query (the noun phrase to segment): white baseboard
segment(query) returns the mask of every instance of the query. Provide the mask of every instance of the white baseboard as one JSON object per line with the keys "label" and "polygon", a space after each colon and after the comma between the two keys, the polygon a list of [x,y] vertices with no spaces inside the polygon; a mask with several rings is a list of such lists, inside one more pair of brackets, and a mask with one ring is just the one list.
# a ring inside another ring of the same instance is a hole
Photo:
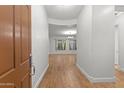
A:
{"label": "white baseboard", "polygon": [[90,76],[88,73],[77,64],[77,66],[81,71],[87,78],[90,82],[94,83],[101,82],[115,82],[116,81],[116,77],[112,77],[108,78],[109,77],[105,78],[98,78]]}
{"label": "white baseboard", "polygon": [[49,66],[49,63],[45,68],[41,75],[39,79],[33,88],[37,88],[38,87],[40,83],[43,78],[43,77],[47,70]]}

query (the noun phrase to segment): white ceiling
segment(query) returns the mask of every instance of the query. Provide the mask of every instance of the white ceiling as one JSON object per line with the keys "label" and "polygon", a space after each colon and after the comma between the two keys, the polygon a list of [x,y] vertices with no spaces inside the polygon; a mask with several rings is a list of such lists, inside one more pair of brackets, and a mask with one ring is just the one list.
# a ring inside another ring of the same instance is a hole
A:
{"label": "white ceiling", "polygon": [[47,12],[48,18],[56,19],[61,20],[69,20],[76,19],[80,12],[82,8],[82,6],[80,5],[46,5],[45,8]]}

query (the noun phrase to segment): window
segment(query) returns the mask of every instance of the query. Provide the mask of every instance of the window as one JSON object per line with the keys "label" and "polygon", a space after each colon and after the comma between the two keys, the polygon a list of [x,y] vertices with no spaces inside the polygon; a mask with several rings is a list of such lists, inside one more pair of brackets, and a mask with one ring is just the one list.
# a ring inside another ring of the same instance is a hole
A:
{"label": "window", "polygon": [[60,40],[55,40],[55,50],[71,50],[69,51],[73,50],[77,50],[77,47],[76,40],[70,39],[62,40],[64,39]]}
{"label": "window", "polygon": [[56,40],[55,47],[56,45],[56,50],[65,50],[66,48],[66,40]]}
{"label": "window", "polygon": [[76,44],[76,40],[69,40],[69,50],[77,50]]}

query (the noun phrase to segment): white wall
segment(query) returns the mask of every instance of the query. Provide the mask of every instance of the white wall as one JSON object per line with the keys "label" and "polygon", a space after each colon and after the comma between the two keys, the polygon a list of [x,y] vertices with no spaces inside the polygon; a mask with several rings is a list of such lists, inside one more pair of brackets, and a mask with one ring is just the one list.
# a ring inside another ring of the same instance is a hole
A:
{"label": "white wall", "polygon": [[41,5],[34,6],[34,5],[30,8],[32,8],[32,59],[33,65],[34,65],[36,69],[36,73],[35,74],[32,78],[32,86],[35,87],[38,83],[44,70],[48,64],[48,54],[49,48],[48,46],[49,42],[48,35],[48,26],[46,13],[44,9],[44,6],[39,6]]}
{"label": "white wall", "polygon": [[116,16],[116,24],[118,25],[117,29],[119,34],[119,60],[120,70],[121,68],[124,72],[124,13],[122,13],[118,16]]}
{"label": "white wall", "polygon": [[114,14],[113,16],[114,11],[114,7],[112,6],[85,6],[80,15],[78,19],[78,57],[78,63],[83,70],[87,75],[90,80],[94,82],[103,82],[114,81]]}
{"label": "white wall", "polygon": [[114,75],[114,29],[115,31],[114,26],[114,6],[94,6],[93,9],[93,18],[92,25],[93,23],[92,39],[92,59],[94,63],[93,64],[94,69],[93,72],[93,77],[113,77]]}
{"label": "white wall", "polygon": [[92,62],[90,61],[91,59],[91,41],[92,25],[92,6],[84,6],[83,9],[80,14],[77,22],[78,23],[77,26],[78,29],[77,40],[78,47],[77,50],[78,48],[77,53],[77,57],[78,63],[82,69],[83,68],[88,74],[92,74],[90,72],[91,70],[89,69],[92,69],[92,64],[91,66]]}

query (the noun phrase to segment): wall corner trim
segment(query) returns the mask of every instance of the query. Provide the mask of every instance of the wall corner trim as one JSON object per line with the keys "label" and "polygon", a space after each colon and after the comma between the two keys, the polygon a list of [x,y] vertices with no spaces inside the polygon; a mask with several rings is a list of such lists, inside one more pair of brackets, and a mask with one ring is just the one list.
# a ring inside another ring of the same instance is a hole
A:
{"label": "wall corner trim", "polygon": [[113,77],[108,77],[104,78],[106,77],[100,78],[98,78],[90,76],[86,71],[79,66],[79,64],[76,64],[77,66],[80,70],[87,78],[90,82],[95,83],[99,82],[97,83],[102,82],[115,82],[116,81],[116,77],[115,76]]}
{"label": "wall corner trim", "polygon": [[49,63],[45,68],[41,75],[39,79],[33,87],[34,88],[38,88],[38,87],[40,83],[43,78],[43,77],[45,74],[49,66]]}

